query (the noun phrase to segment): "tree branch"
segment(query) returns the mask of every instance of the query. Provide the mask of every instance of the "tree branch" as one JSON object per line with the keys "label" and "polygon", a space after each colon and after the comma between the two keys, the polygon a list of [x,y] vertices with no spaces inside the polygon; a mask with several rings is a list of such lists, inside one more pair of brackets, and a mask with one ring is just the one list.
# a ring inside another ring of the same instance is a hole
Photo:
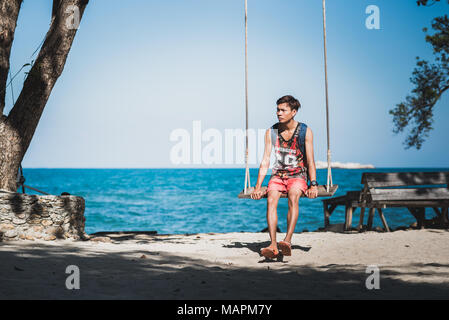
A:
{"label": "tree branch", "polygon": [[[423,6],[427,6],[429,7],[437,3],[438,2],[440,2],[440,0],[431,0],[433,1],[429,3],[429,0],[418,0],[416,1],[418,6],[423,5]],[[447,1],[449,4],[449,0]]]}
{"label": "tree branch", "polygon": [[[426,41],[432,45],[433,49],[435,63],[429,63],[428,61],[417,59],[417,65],[412,74],[410,80],[414,87],[411,95],[406,96],[405,101],[398,104],[390,112],[393,117],[394,128],[393,132],[397,133],[402,132],[407,126],[411,127],[410,132],[405,141],[406,148],[414,147],[419,150],[432,129],[433,115],[433,111],[436,104],[442,96],[445,91],[449,90],[449,19],[447,15],[443,16],[434,18],[432,23],[432,27],[436,32],[432,35],[426,35]],[[427,33],[427,27],[423,30]]]}

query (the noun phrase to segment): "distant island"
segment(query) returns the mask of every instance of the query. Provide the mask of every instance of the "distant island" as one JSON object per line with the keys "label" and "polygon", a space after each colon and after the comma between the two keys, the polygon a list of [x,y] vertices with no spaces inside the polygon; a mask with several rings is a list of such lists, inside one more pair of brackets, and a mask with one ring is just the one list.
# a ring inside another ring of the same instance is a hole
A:
{"label": "distant island", "polygon": [[[351,169],[375,169],[374,165],[370,164],[363,164],[351,162],[346,163],[336,162],[331,162],[331,166],[332,168]],[[316,168],[319,169],[326,169],[327,167],[327,162],[323,161],[316,161]]]}

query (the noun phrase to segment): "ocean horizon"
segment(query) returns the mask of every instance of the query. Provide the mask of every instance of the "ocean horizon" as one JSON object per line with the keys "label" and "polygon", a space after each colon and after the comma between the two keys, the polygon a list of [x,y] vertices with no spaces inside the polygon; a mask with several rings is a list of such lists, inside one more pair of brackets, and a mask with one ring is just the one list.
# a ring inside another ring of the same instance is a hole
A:
{"label": "ocean horizon", "polygon": [[[61,168],[23,168],[25,184],[51,194],[59,195],[64,192],[83,197],[85,201],[86,232],[90,234],[103,231],[156,231],[160,234],[247,232],[259,232],[266,227],[266,200],[237,199],[237,195],[243,190],[245,170],[241,168]],[[363,172],[433,171],[449,170],[448,168],[390,168],[368,169],[332,169],[333,181],[339,188],[334,196],[344,195],[348,191],[362,189],[361,178]],[[295,232],[314,231],[324,226],[322,198],[313,199],[301,198],[299,204],[299,217]],[[406,208],[386,208],[384,212],[389,225],[392,229],[402,226],[408,226],[416,221]],[[286,231],[287,199],[280,199],[278,210],[278,225],[282,233]],[[344,223],[344,207],[339,207],[333,213],[330,220],[332,224]],[[317,179],[320,184],[326,184],[327,169],[317,169]],[[258,168],[250,168],[252,186],[257,180]],[[360,210],[354,213],[353,226],[357,226]],[[427,220],[436,215],[432,210],[426,209]],[[383,226],[376,213],[373,226]],[[268,183],[270,175],[266,175],[264,186]],[[39,193],[26,189],[26,193],[35,194]]]}

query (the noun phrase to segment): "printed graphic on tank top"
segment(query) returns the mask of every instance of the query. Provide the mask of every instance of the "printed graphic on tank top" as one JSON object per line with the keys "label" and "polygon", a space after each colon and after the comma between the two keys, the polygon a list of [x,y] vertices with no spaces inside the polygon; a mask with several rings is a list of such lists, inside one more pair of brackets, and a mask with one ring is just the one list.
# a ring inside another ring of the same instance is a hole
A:
{"label": "printed graphic on tank top", "polygon": [[278,131],[278,123],[272,126],[272,134],[271,134],[275,157],[275,161],[272,170],[272,175],[278,176],[282,178],[304,178],[307,182],[307,169],[305,163],[305,158],[301,150],[305,150],[305,146],[300,147],[300,139],[299,134],[301,123],[298,123],[290,140],[286,141]]}

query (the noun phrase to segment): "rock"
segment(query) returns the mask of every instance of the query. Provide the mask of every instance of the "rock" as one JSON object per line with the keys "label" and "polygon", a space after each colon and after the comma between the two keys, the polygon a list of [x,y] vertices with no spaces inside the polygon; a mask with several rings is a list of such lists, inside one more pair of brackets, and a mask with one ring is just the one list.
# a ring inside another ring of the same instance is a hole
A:
{"label": "rock", "polygon": [[35,214],[34,213],[29,216],[29,220],[39,220],[41,219],[41,215]]}
{"label": "rock", "polygon": [[32,228],[34,232],[42,232],[43,231],[43,227],[41,226],[35,226]]}
{"label": "rock", "polygon": [[39,216],[42,217],[48,217],[51,215],[48,212],[47,208],[45,208],[49,205],[47,204],[43,204],[43,205],[39,211]]}
{"label": "rock", "polygon": [[53,222],[49,220],[44,220],[40,223],[44,226],[49,226],[53,225]]}
{"label": "rock", "polygon": [[55,223],[63,223],[64,221],[64,217],[60,215],[56,214],[51,214],[53,215],[50,215],[51,220]]}
{"label": "rock", "polygon": [[82,233],[79,237],[80,240],[87,241],[91,239],[91,236],[87,235],[86,233]]}
{"label": "rock", "polygon": [[4,237],[9,238],[14,238],[18,236],[18,234],[16,230],[9,230],[4,233]]}
{"label": "rock", "polygon": [[64,238],[64,231],[61,227],[57,227],[53,226],[55,227],[51,227],[46,230],[47,234],[53,235],[60,239]]}
{"label": "rock", "polygon": [[16,218],[15,217],[12,221],[13,224],[17,225],[21,225],[26,223],[26,221],[21,219]]}
{"label": "rock", "polygon": [[46,241],[51,241],[56,240],[56,236],[52,235],[48,235],[50,236],[47,236],[43,239]]}
{"label": "rock", "polygon": [[108,237],[93,237],[95,238],[91,238],[90,241],[101,242],[105,242],[110,243],[111,241],[112,240]]}
{"label": "rock", "polygon": [[63,220],[59,220],[61,221],[57,221],[53,222],[53,224],[58,226],[62,226],[64,222]]}
{"label": "rock", "polygon": [[45,238],[45,240],[51,240],[60,238],[85,239],[84,224],[85,219],[84,214],[85,206],[85,202],[83,198],[76,196],[62,196],[47,195],[43,196],[37,195],[24,194],[13,192],[0,192],[0,234],[3,240],[29,239],[30,240]]}
{"label": "rock", "polygon": [[10,224],[0,224],[0,230],[6,231],[7,230],[13,230],[15,228],[14,225]]}

